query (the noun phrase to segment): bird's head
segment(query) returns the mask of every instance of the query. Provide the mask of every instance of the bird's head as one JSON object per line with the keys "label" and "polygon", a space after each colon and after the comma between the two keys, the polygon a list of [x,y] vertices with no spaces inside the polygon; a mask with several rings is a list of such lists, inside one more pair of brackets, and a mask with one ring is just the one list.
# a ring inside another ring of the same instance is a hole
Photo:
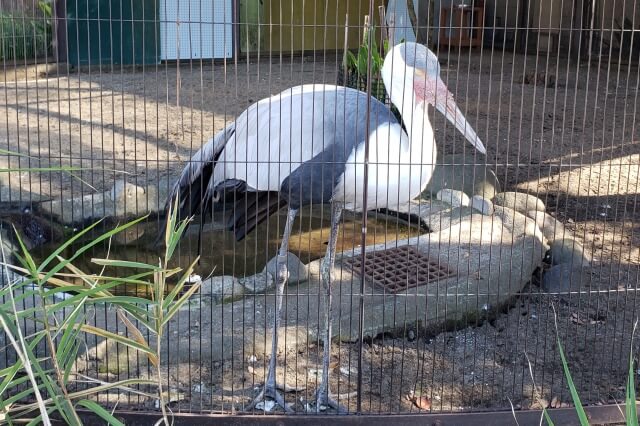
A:
{"label": "bird's head", "polygon": [[420,113],[427,114],[426,104],[431,104],[447,118],[466,138],[479,152],[486,154],[486,149],[474,130],[457,106],[453,97],[440,77],[440,66],[435,54],[424,45],[410,42],[404,42],[393,47],[386,55],[381,73],[388,93],[393,104],[401,111],[403,115]]}

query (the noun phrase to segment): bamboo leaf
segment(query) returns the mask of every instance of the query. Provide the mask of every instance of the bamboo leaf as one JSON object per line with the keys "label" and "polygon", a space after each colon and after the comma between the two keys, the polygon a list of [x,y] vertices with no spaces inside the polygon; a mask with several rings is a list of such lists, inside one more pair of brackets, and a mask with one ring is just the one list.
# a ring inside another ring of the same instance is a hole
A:
{"label": "bamboo leaf", "polygon": [[625,404],[626,424],[629,426],[638,426],[638,418],[636,397],[635,380],[636,372],[634,371],[633,348],[633,342],[637,324],[637,320],[634,325],[631,337],[630,353],[629,358],[629,368],[626,389],[626,399]]}
{"label": "bamboo leaf", "polygon": [[195,268],[195,266],[201,257],[199,255],[186,270],[180,279],[176,284],[172,290],[165,298],[163,302],[163,308],[167,310],[169,306],[175,298],[182,290],[186,282],[193,272]]}
{"label": "bamboo leaf", "polygon": [[200,287],[201,285],[200,283],[196,283],[183,294],[183,296],[176,301],[167,312],[167,313],[163,319],[161,325],[163,328],[166,324],[179,310],[190,298]]}
{"label": "bamboo leaf", "polygon": [[582,404],[571,375],[564,353],[561,342],[559,336],[557,336],[557,343],[559,350],[564,372],[570,392],[575,408],[577,414],[581,425],[584,426],[589,426],[588,418],[585,412]]}
{"label": "bamboo leaf", "polygon": [[[141,345],[145,347],[149,347],[148,343],[142,334],[136,326],[123,314],[121,310],[117,311],[118,318],[122,321],[129,332],[133,335],[135,340]],[[150,361],[156,368],[159,367],[159,363],[158,358],[155,354],[148,353],[147,355]]]}
{"label": "bamboo leaf", "polygon": [[177,229],[171,231],[171,235],[169,239],[169,244],[167,247],[165,255],[165,262],[171,259],[179,242],[181,237],[189,223],[192,219],[187,219],[182,221],[179,225]]}
{"label": "bamboo leaf", "polygon": [[24,262],[24,266],[29,270],[30,275],[35,276],[37,268],[33,259],[28,250],[24,244],[17,229],[13,225],[14,232],[23,254],[23,258],[19,258]]}
{"label": "bamboo leaf", "polygon": [[124,345],[140,351],[147,354],[155,355],[155,354],[148,345],[142,345],[134,340],[106,330],[86,324],[79,325],[83,332],[84,332],[115,341]]}
{"label": "bamboo leaf", "polygon": [[77,405],[83,406],[91,411],[100,417],[104,420],[110,425],[119,426],[126,426],[117,419],[109,412],[95,402],[88,400],[84,399],[77,402]]}
{"label": "bamboo leaf", "polygon": [[[144,216],[117,227],[107,232],[92,240],[74,252],[74,253],[69,259],[64,262],[61,262],[49,271],[45,276],[47,279],[63,268],[85,252],[103,241],[124,230],[139,223],[149,217],[146,215]],[[82,236],[98,225],[100,221],[95,223],[82,230],[64,243],[49,256],[39,267],[39,271],[42,272],[50,262],[54,259],[65,249]]]}
{"label": "bamboo leaf", "polygon": [[157,270],[159,266],[156,266],[141,262],[126,261],[96,258],[92,258],[91,262],[101,266],[107,266],[118,267],[133,268],[142,269]]}

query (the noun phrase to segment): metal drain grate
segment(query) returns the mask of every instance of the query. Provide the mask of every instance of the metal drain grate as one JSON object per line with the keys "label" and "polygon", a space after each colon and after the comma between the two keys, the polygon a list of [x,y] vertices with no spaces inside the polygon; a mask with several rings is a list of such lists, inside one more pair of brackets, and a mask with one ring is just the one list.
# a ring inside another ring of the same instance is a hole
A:
{"label": "metal drain grate", "polygon": [[[455,274],[445,266],[434,262],[411,246],[403,246],[382,251],[367,253],[365,263],[365,278],[375,284],[382,287],[388,292],[397,293],[406,289],[428,284],[451,276]],[[361,255],[345,259],[341,262],[352,269],[355,273],[360,274],[362,263]]]}

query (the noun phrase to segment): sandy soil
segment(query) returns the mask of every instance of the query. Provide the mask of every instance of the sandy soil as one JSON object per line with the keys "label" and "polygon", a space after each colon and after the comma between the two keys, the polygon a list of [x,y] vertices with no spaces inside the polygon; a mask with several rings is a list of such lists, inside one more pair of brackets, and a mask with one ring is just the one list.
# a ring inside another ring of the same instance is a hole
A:
{"label": "sandy soil", "polygon": [[[516,407],[536,407],[535,393],[556,406],[569,401],[558,355],[552,305],[558,313],[558,330],[584,402],[592,404],[623,399],[633,321],[639,315],[636,299],[640,261],[639,212],[636,208],[640,167],[639,68],[603,63],[577,65],[569,60],[486,52],[441,55],[445,81],[489,150],[485,161],[495,169],[505,189],[528,191],[545,200],[549,211],[574,232],[597,261],[588,271],[592,279],[571,297],[540,294],[537,276],[510,309],[484,322],[410,340],[403,336],[391,336],[364,344],[364,411],[416,411],[417,407],[405,398],[411,391],[430,399],[433,410],[464,410],[509,407],[509,399]],[[309,57],[234,64],[183,64],[179,71],[173,66],[147,67],[143,70],[93,70],[33,81],[12,78],[9,72],[0,86],[0,147],[31,155],[21,159],[0,157],[1,165],[24,166],[70,165],[92,169],[76,173],[82,180],[56,174],[34,177],[16,173],[0,175],[3,201],[8,199],[6,188],[22,188],[22,198],[73,196],[108,189],[115,178],[123,177],[139,185],[157,182],[160,177],[177,175],[190,154],[250,103],[292,85],[311,82],[336,82],[336,58]],[[177,409],[189,410],[238,408],[251,392],[251,383],[260,381],[263,359],[255,363],[239,360],[231,365],[184,365],[169,369],[170,384],[185,394]],[[288,363],[287,381],[305,388],[297,397],[310,395],[315,389],[309,370],[318,367],[319,346],[313,345],[303,353],[284,354]],[[343,394],[354,391],[357,345],[343,345],[335,351],[334,389]],[[471,152],[462,139],[437,115],[434,120],[440,152]],[[341,401],[355,410],[355,396]],[[535,76],[544,71],[546,78],[525,78]],[[530,380],[529,362],[536,382]]]}

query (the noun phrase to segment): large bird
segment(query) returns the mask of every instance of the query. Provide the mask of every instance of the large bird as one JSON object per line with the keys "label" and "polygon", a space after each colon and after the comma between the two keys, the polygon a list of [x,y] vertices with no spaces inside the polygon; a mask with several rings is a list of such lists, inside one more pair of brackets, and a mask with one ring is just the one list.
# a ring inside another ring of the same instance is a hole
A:
{"label": "large bird", "polygon": [[[322,383],[316,392],[316,408],[331,407],[340,411],[344,410],[330,397],[328,379],[331,338],[331,271],[334,265],[337,233],[343,209],[362,211],[364,206],[369,209],[396,207],[418,196],[430,180],[436,159],[434,136],[427,112],[428,103],[443,113],[479,152],[486,153],[484,146],[455,103],[453,97],[440,77],[440,67],[435,54],[423,45],[408,42],[394,46],[384,58],[382,77],[391,101],[400,112],[406,131],[385,105],[361,91],[332,85],[306,85],[294,87],[251,105],[196,153],[183,171],[172,192],[168,206],[178,196],[180,217],[201,213],[203,217],[217,203],[234,201],[235,207],[228,226],[240,240],[259,223],[284,206],[289,210],[277,258],[276,305],[271,354],[267,379],[262,390],[251,406],[269,397],[287,411],[291,410],[277,390],[275,378],[277,341],[284,287],[288,278],[286,260],[292,225],[299,209],[310,204],[331,203],[331,228],[326,255],[321,263],[321,281],[326,292]],[[368,181],[364,183],[365,145],[369,143]],[[370,110],[369,127],[365,119],[368,106]],[[362,197],[367,184],[367,201]]]}

